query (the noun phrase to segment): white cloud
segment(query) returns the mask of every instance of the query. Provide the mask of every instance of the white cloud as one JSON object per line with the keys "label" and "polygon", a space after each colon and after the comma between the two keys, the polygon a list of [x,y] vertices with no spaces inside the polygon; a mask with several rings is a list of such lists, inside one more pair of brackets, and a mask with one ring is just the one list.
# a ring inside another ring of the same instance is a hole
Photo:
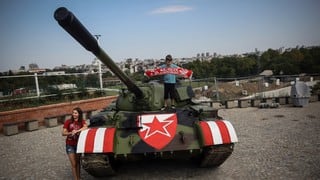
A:
{"label": "white cloud", "polygon": [[151,10],[151,14],[161,14],[174,13],[188,11],[192,10],[192,8],[187,6],[178,5],[176,6],[169,6],[156,9],[152,11]]}

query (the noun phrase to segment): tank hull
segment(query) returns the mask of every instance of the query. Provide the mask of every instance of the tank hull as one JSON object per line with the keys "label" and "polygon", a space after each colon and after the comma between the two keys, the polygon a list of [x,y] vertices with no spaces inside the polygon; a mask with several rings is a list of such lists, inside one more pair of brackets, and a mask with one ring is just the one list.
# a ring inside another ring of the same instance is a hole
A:
{"label": "tank hull", "polygon": [[105,126],[91,127],[85,132],[81,132],[78,144],[78,153],[83,153],[82,160],[83,168],[92,175],[97,177],[115,175],[114,165],[118,162],[129,161],[138,161],[148,159],[188,159],[199,164],[202,167],[213,167],[218,166],[224,162],[232,153],[235,144],[238,140],[233,127],[230,122],[217,117],[199,121],[199,117],[192,115],[192,112],[185,109],[177,109],[164,112],[162,111],[144,112],[136,113],[138,112],[121,111],[114,114],[116,112],[105,112],[96,116],[111,117],[116,118],[116,121],[109,119],[105,122]]}

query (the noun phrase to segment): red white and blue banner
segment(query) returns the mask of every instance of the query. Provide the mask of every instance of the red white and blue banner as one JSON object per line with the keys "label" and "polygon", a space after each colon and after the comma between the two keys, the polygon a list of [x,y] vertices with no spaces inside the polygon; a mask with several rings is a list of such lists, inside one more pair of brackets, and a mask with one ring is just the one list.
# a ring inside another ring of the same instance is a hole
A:
{"label": "red white and blue banner", "polygon": [[182,76],[184,78],[191,78],[193,73],[192,70],[185,69],[180,67],[176,68],[160,68],[150,69],[145,71],[145,75],[149,77],[157,76],[167,74],[174,74],[180,76]]}
{"label": "red white and blue banner", "polygon": [[235,131],[232,125],[229,121],[223,120],[217,120],[215,121],[200,121],[199,123],[202,133],[204,140],[204,146],[218,145],[221,144],[228,144],[238,142],[238,139]]}
{"label": "red white and blue banner", "polygon": [[77,151],[77,153],[104,153],[113,152],[114,136],[115,132],[115,128],[91,128],[85,130],[81,132],[78,140]]}
{"label": "red white and blue banner", "polygon": [[171,113],[167,114],[149,114],[141,115],[137,116],[137,120],[138,126],[142,128],[137,132],[142,140],[146,143],[154,148],[159,150],[163,148],[168,144],[171,142],[175,135],[177,126],[177,115],[174,113]]}

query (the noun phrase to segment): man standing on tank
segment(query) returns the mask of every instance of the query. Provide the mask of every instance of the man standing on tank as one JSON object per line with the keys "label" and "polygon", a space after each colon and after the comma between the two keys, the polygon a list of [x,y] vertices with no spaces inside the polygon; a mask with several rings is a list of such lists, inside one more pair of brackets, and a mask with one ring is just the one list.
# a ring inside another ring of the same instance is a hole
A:
{"label": "man standing on tank", "polygon": [[[176,75],[174,74],[166,74],[163,76],[164,86],[164,106],[160,109],[163,110],[164,110],[168,108],[168,105],[171,99],[171,108],[174,109],[175,109],[175,93]],[[165,57],[165,64],[159,67],[162,68],[177,68],[180,66],[176,66],[178,65],[172,63],[173,60],[171,55],[170,54]]]}

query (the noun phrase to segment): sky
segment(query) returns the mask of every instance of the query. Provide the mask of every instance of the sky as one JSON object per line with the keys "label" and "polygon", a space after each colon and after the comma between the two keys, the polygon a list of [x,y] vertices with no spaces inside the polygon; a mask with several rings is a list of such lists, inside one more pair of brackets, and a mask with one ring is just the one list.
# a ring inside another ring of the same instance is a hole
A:
{"label": "sky", "polygon": [[151,59],[162,59],[169,53],[175,58],[194,57],[199,53],[215,53],[223,55],[240,54],[248,52],[254,52],[256,48],[260,51],[265,51],[270,48],[277,49],[282,47],[291,48],[298,46],[320,46],[320,0],[160,0],[85,0],[0,0],[0,72],[11,70],[16,70],[23,66],[27,68],[30,63],[36,63],[41,68],[52,68],[63,65],[71,65],[91,64],[95,57],[92,53],[86,50],[58,25],[53,16],[54,11],[58,8],[63,6],[69,9],[93,35],[97,34],[101,35],[99,43],[106,53],[116,62],[123,61],[128,58]]}

